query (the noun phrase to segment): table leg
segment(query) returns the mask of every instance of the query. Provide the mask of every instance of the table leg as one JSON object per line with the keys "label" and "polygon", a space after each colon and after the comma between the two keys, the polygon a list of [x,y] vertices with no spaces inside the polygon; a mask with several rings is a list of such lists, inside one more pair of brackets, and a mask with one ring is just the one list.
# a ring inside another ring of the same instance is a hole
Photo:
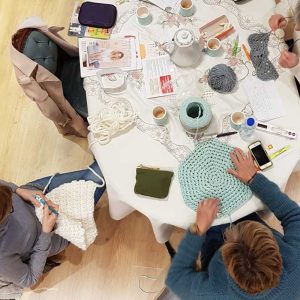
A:
{"label": "table leg", "polygon": [[172,260],[174,256],[175,256],[176,252],[174,248],[172,246],[170,242],[171,241],[167,241],[166,243],[165,241],[165,245],[169,254],[171,258]]}

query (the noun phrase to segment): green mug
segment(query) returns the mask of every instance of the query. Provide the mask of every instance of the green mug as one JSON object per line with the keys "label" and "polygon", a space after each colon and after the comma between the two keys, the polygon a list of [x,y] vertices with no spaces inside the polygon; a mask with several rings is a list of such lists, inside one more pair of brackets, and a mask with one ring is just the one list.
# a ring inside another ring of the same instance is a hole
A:
{"label": "green mug", "polygon": [[181,0],[180,5],[180,10],[179,12],[181,16],[186,17],[191,17],[194,13],[195,8],[194,7],[192,0]]}
{"label": "green mug", "polygon": [[162,106],[156,106],[155,108],[154,106],[152,113],[154,121],[156,124],[161,126],[166,125],[168,118],[168,117],[166,109]]}

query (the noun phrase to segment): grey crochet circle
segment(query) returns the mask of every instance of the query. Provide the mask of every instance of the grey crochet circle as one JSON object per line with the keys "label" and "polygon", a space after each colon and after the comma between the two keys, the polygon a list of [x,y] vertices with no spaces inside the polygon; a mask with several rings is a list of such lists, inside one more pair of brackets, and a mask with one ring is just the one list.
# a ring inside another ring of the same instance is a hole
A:
{"label": "grey crochet circle", "polygon": [[211,88],[215,91],[219,92],[220,93],[227,93],[231,92],[234,88],[237,82],[237,77],[235,73],[232,68],[224,64],[218,64],[211,69],[208,75],[208,83]]}
{"label": "grey crochet circle", "polygon": [[208,141],[200,143],[192,153],[180,164],[179,171],[179,179],[183,198],[187,206],[196,211],[199,202],[208,198],[218,198],[221,200],[220,207],[220,217],[229,215],[235,210],[244,204],[252,195],[250,188],[235,177],[227,173],[227,170],[234,167],[229,154],[234,148],[215,139],[213,139]]}

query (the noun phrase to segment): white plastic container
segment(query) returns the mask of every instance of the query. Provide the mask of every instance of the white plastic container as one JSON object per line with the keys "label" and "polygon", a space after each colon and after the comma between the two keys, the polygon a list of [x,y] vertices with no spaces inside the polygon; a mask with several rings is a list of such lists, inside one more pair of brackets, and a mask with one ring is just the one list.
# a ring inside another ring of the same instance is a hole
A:
{"label": "white plastic container", "polygon": [[256,126],[256,121],[254,117],[247,117],[245,121],[241,126],[241,128],[239,132],[242,139],[246,140],[250,138],[253,134],[255,130]]}

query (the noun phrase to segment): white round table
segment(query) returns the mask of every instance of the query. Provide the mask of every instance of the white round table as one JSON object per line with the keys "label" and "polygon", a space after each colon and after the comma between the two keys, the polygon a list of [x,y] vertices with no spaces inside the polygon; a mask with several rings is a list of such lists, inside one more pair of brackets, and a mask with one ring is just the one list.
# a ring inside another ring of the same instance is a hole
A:
{"label": "white round table", "polygon": [[[151,99],[145,99],[143,91],[143,80],[141,70],[129,73],[126,91],[120,95],[108,96],[101,91],[98,79],[94,77],[87,77],[84,81],[87,97],[89,116],[99,113],[101,101],[110,101],[120,97],[129,100],[138,116],[136,124],[129,129],[114,136],[108,144],[102,145],[94,141],[94,137],[89,133],[91,149],[105,177],[111,217],[117,220],[125,217],[136,209],[150,219],[157,242],[164,243],[169,239],[174,225],[186,229],[195,219],[195,212],[185,205],[182,196],[177,174],[180,161],[195,148],[193,140],[187,136],[179,122],[178,111],[181,102],[189,95],[202,97],[210,104],[213,112],[213,121],[206,133],[230,131],[229,116],[233,111],[244,111],[250,114],[251,110],[243,86],[243,81],[252,76],[251,66],[245,67],[246,59],[243,52],[239,52],[235,60],[226,53],[236,35],[233,34],[223,41],[224,54],[216,59],[205,55],[197,69],[181,69],[174,67],[179,84],[177,95]],[[250,34],[264,29],[263,25],[271,14],[272,1],[253,0],[239,6],[228,0],[223,1],[199,0],[194,2],[197,8],[196,16],[188,19],[166,13],[156,7],[148,5],[153,16],[153,22],[148,26],[142,27],[137,23],[135,12],[138,2],[134,1],[124,3],[117,6],[119,18],[114,32],[138,32],[142,43],[156,42],[155,51],[161,52],[159,44],[170,41],[176,30],[186,27],[198,34],[198,28],[220,15],[226,15],[238,34],[240,43],[247,43],[247,38]],[[300,157],[300,139],[294,141],[278,136],[257,131],[251,140],[261,140],[265,146],[272,144],[274,151],[291,144],[291,149],[273,160],[274,166],[263,173],[270,179],[275,182],[283,189]],[[141,164],[148,166],[156,166],[162,169],[173,169],[174,175],[168,197],[162,200],[135,195],[134,191],[136,167]],[[293,76],[283,70],[278,70],[280,77],[275,83],[286,110],[285,116],[269,122],[271,124],[293,129],[300,134],[300,106]],[[207,70],[218,63],[225,63],[231,65],[237,74],[239,80],[237,88],[231,94],[221,95],[213,92],[207,84]],[[259,199],[253,197],[231,215],[232,222],[253,212],[263,209],[263,205]],[[153,106],[161,104],[167,108],[169,116],[168,124],[164,127],[155,125],[151,113]],[[249,143],[244,141],[237,134],[220,140],[246,150]],[[216,219],[213,225],[226,223],[230,221],[228,217]],[[275,64],[278,50],[274,49],[273,57]]]}

